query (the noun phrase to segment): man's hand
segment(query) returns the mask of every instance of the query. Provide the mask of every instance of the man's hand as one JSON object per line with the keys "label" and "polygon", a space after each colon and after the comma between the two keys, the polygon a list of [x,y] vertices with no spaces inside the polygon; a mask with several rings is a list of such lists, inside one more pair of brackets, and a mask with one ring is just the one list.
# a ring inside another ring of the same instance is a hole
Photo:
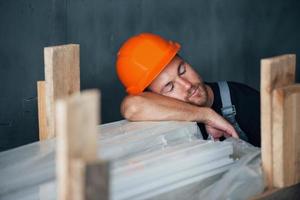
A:
{"label": "man's hand", "polygon": [[214,111],[215,110],[209,109],[211,110],[206,113],[208,113],[206,117],[205,126],[207,133],[211,135],[214,139],[218,139],[223,136],[228,137],[240,138],[239,137],[237,133],[231,124],[227,121],[221,116]]}
{"label": "man's hand", "polygon": [[219,129],[206,125],[205,126],[206,130],[208,134],[212,136],[215,140],[219,140],[223,135],[225,138],[230,137],[239,138],[238,135],[234,134],[232,135],[225,132]]}

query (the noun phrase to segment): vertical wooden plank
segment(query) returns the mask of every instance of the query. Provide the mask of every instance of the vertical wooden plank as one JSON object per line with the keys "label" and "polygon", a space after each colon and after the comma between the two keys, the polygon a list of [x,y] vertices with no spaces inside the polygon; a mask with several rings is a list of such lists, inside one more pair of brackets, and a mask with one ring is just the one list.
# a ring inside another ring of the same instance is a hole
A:
{"label": "vertical wooden plank", "polygon": [[273,173],[272,156],[272,92],[274,89],[292,84],[295,82],[295,55],[290,54],[261,60],[261,85],[260,89],[261,93],[261,139],[262,161],[263,169],[266,176],[269,188],[272,188],[272,182]]}
{"label": "vertical wooden plank", "polygon": [[99,199],[104,200],[108,200],[109,198],[109,169],[110,165],[107,161],[103,161],[100,160],[93,162],[88,162],[85,167],[84,180],[85,189],[84,194],[84,199],[87,200],[97,200]]}
{"label": "vertical wooden plank", "polygon": [[38,81],[37,84],[38,102],[38,111],[39,129],[39,140],[44,140],[48,138],[47,128],[46,121],[46,107],[45,85],[45,81]]}
{"label": "vertical wooden plank", "polygon": [[300,84],[296,84],[285,87],[276,89],[273,92],[273,131],[272,129],[273,137],[273,171],[274,169],[273,178],[273,185],[280,188],[290,186],[300,182],[299,172],[300,170],[300,150],[299,146],[300,142]]}
{"label": "vertical wooden plank", "polygon": [[44,48],[45,75],[46,87],[46,114],[47,124],[48,138],[52,138],[55,137],[55,125],[54,104],[57,99],[67,96],[75,92],[80,92],[80,83],[79,60],[79,45],[71,44],[69,45],[64,45],[60,46],[48,47]]}
{"label": "vertical wooden plank", "polygon": [[300,94],[298,91],[297,93],[292,95],[292,99],[293,115],[292,119],[293,119],[293,126],[292,132],[294,133],[293,137],[294,139],[293,144],[295,148],[294,150],[295,152],[294,158],[295,160],[293,163],[295,167],[295,172],[294,176],[295,180],[295,183],[300,183],[300,141]]}
{"label": "vertical wooden plank", "polygon": [[89,161],[85,161],[81,159],[73,159],[72,164],[71,162],[72,168],[72,172],[73,170],[72,176],[69,177],[72,183],[72,198],[75,200],[99,200],[97,199],[105,200],[109,200],[109,162],[101,160]]}
{"label": "vertical wooden plank", "polygon": [[78,199],[80,200],[84,199],[84,180],[85,164],[83,163],[94,161],[96,160],[97,150],[96,142],[97,126],[99,123],[98,114],[99,116],[99,93],[95,90],[90,91],[86,91],[81,94],[77,93],[64,100],[58,100],[56,104],[56,120],[57,142],[57,160],[58,194],[58,199],[65,200],[74,200]]}

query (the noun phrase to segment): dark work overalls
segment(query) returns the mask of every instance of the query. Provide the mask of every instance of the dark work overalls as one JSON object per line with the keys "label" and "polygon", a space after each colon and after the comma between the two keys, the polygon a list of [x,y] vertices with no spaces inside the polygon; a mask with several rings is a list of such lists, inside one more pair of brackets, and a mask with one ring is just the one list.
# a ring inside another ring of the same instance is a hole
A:
{"label": "dark work overalls", "polygon": [[241,139],[247,141],[248,143],[248,138],[244,131],[242,130],[237,122],[235,117],[236,113],[236,110],[234,104],[233,106],[231,100],[230,91],[228,85],[226,81],[220,81],[222,82],[218,82],[222,104],[222,106],[221,111],[224,118],[232,124]]}

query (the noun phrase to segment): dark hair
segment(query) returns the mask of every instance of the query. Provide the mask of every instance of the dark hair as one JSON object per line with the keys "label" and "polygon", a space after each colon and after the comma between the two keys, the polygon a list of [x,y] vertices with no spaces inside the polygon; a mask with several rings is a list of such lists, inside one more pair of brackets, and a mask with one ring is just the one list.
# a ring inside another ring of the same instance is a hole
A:
{"label": "dark hair", "polygon": [[151,90],[148,85],[144,90],[143,92],[151,92]]}

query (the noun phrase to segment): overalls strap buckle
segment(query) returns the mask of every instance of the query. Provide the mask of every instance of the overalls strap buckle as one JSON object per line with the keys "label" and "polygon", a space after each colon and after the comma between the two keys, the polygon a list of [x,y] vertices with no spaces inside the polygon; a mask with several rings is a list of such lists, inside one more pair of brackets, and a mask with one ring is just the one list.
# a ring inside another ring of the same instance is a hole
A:
{"label": "overalls strap buckle", "polygon": [[226,81],[221,81],[223,82],[218,82],[218,86],[219,86],[222,105],[221,111],[224,118],[228,120],[234,127],[235,129],[238,133],[241,139],[248,141],[248,137],[240,127],[236,120],[235,115],[236,117],[236,109],[234,105],[232,104],[231,100],[229,87]]}
{"label": "overalls strap buckle", "polygon": [[236,110],[234,105],[230,105],[232,106],[228,106],[221,108],[222,115],[225,117],[226,116],[231,117],[236,115]]}

